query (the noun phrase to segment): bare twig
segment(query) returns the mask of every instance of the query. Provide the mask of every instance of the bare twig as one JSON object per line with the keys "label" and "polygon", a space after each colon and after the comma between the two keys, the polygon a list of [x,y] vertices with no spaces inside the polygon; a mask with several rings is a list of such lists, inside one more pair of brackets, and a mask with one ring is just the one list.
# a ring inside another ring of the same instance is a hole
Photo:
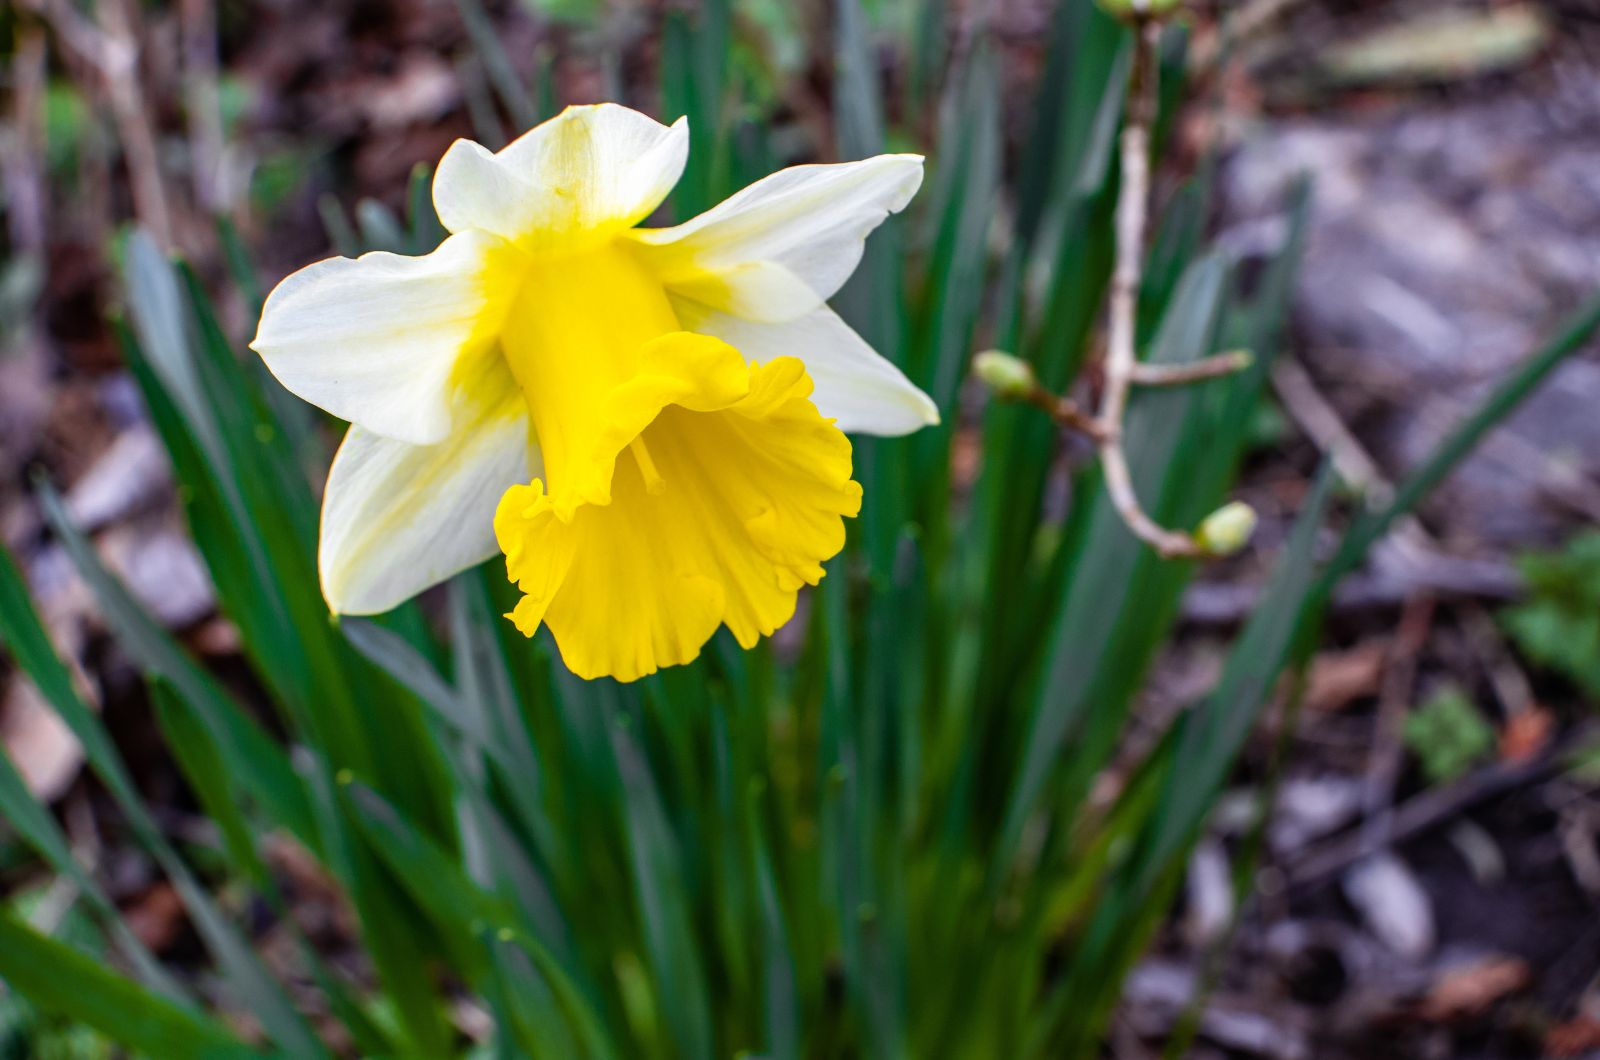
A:
{"label": "bare twig", "polygon": [[7,200],[6,219],[11,243],[20,251],[32,254],[42,253],[46,245],[46,190],[41,163],[44,138],[42,124],[46,60],[46,49],[43,28],[28,21],[18,27],[15,36],[11,82],[14,108],[10,121],[0,125],[0,174]]}
{"label": "bare twig", "polygon": [[1097,418],[1097,441],[1107,494],[1120,516],[1132,532],[1166,558],[1206,556],[1208,551],[1189,534],[1162,527],[1144,511],[1134,487],[1123,444],[1122,427],[1131,383],[1136,370],[1135,325],[1138,292],[1141,281],[1144,237],[1147,221],[1150,173],[1150,131],[1157,105],[1156,62],[1161,27],[1159,21],[1147,19],[1136,24],[1138,36],[1130,80],[1126,118],[1120,138],[1121,180],[1115,214],[1116,256],[1109,299],[1109,326],[1104,368],[1105,381]]}
{"label": "bare twig", "polygon": [[1120,180],[1114,218],[1115,262],[1110,285],[1106,349],[1101,362],[1102,384],[1097,411],[1091,415],[1074,400],[1041,387],[1028,364],[1002,351],[987,351],[976,358],[973,369],[1000,397],[1026,402],[1045,411],[1057,424],[1087,436],[1096,445],[1108,498],[1128,530],[1165,558],[1212,558],[1236,551],[1247,542],[1255,526],[1255,513],[1241,502],[1230,503],[1208,517],[1194,535],[1162,526],[1144,510],[1134,485],[1124,446],[1123,427],[1132,386],[1164,387],[1195,383],[1235,373],[1253,363],[1249,351],[1236,350],[1181,364],[1149,364],[1138,361],[1136,346],[1136,313],[1142,273],[1150,194],[1151,130],[1156,116],[1158,56],[1163,19],[1143,0],[1133,0],[1129,16],[1137,36],[1131,69],[1123,127],[1119,137]]}
{"label": "bare twig", "polygon": [[[1371,506],[1387,504],[1395,489],[1301,364],[1287,356],[1275,363],[1271,380],[1285,408],[1318,448],[1328,454],[1341,478],[1362,492]],[[1464,608],[1465,620],[1490,679],[1509,716],[1531,704],[1534,698],[1527,678],[1516,665],[1497,630],[1480,605],[1469,601]],[[1413,513],[1398,519],[1386,540],[1408,576],[1416,581],[1426,582],[1426,571],[1455,561]]]}
{"label": "bare twig", "polygon": [[1036,386],[1022,395],[1021,400],[1040,408],[1060,426],[1080,432],[1097,441],[1101,438],[1101,428],[1095,417],[1086,411],[1075,401],[1070,398],[1054,394],[1041,387]]}
{"label": "bare twig", "polygon": [[96,9],[100,24],[93,23],[65,0],[26,0],[26,4],[46,20],[74,57],[97,73],[106,92],[126,158],[130,185],[138,218],[164,246],[172,247],[173,229],[160,171],[157,141],[148,114],[138,68],[139,45],[135,24],[136,12],[126,0],[99,0]]}
{"label": "bare twig", "polygon": [[1560,812],[1559,832],[1566,857],[1574,878],[1582,888],[1592,896],[1600,895],[1600,852],[1596,846],[1596,834],[1600,821],[1600,816],[1588,802],[1579,802],[1565,808]]}
{"label": "bare twig", "polygon": [[[1398,844],[1451,820],[1459,813],[1490,799],[1541,779],[1560,768],[1566,751],[1580,743],[1571,738],[1562,750],[1549,752],[1534,761],[1521,763],[1493,763],[1449,785],[1428,788],[1394,809],[1386,837],[1391,844]],[[1304,888],[1325,882],[1367,854],[1369,848],[1364,829],[1357,828],[1312,849],[1286,866],[1289,887]]]}
{"label": "bare twig", "polygon": [[1250,366],[1254,358],[1248,351],[1238,350],[1211,356],[1187,363],[1173,364],[1154,364],[1146,362],[1135,362],[1129,372],[1129,382],[1135,385],[1157,387],[1188,384],[1218,378],[1237,373]]}
{"label": "bare twig", "polygon": [[139,70],[140,45],[136,28],[138,13],[128,0],[98,0],[97,9],[105,36],[105,45],[101,50],[101,66],[125,151],[135,204],[141,223],[147,226],[161,245],[172,249],[174,233],[160,169],[157,139],[149,117]]}
{"label": "bare twig", "polygon": [[1245,0],[1228,13],[1214,32],[1198,42],[1192,53],[1189,64],[1189,75],[1192,81],[1198,82],[1210,76],[1227,58],[1235,46],[1254,36],[1269,26],[1301,0]]}
{"label": "bare twig", "polygon": [[1419,655],[1432,629],[1434,600],[1424,595],[1411,598],[1404,609],[1396,635],[1389,648],[1363,793],[1363,807],[1366,817],[1362,832],[1367,856],[1375,855],[1387,845],[1394,813],[1393,800],[1404,759],[1403,726],[1410,704]]}
{"label": "bare twig", "polygon": [[1275,362],[1271,375],[1273,386],[1291,416],[1316,446],[1330,458],[1336,472],[1348,485],[1362,492],[1376,505],[1386,504],[1392,491],[1375,462],[1297,360],[1286,356]]}
{"label": "bare twig", "polygon": [[1536,700],[1531,681],[1513,657],[1501,632],[1486,609],[1476,601],[1470,601],[1461,609],[1460,620],[1469,650],[1477,659],[1508,718],[1533,710]]}
{"label": "bare twig", "polygon": [[179,7],[182,45],[183,76],[190,144],[192,179],[197,200],[206,211],[217,214],[227,213],[230,190],[224,174],[224,135],[220,99],[215,2],[211,0],[182,0]]}

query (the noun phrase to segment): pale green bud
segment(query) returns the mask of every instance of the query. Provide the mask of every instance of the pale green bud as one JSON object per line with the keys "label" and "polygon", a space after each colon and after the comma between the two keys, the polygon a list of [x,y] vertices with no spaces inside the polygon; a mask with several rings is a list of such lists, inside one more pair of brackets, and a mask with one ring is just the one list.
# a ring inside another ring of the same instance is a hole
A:
{"label": "pale green bud", "polygon": [[1240,551],[1248,544],[1258,524],[1258,516],[1252,507],[1242,501],[1233,501],[1216,510],[1203,520],[1195,535],[1196,542],[1209,553],[1220,556],[1231,555]]}
{"label": "pale green bud", "polygon": [[1025,396],[1035,388],[1036,382],[1032,368],[1027,362],[1011,354],[998,350],[988,350],[978,354],[973,361],[973,373],[997,395],[1004,398],[1016,398]]}

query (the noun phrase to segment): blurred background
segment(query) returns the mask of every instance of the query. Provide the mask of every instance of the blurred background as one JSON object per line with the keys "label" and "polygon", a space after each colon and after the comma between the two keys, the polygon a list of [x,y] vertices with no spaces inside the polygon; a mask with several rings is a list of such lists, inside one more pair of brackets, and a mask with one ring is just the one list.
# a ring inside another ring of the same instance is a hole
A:
{"label": "blurred background", "polygon": [[[863,69],[839,59],[840,7],[819,1],[733,0],[723,39],[709,39],[694,4],[585,0],[10,0],[0,11],[0,537],[20,562],[51,638],[93,700],[162,828],[180,838],[207,826],[156,728],[142,665],[128,657],[42,517],[31,481],[42,474],[136,599],[242,699],[260,694],[182,516],[168,459],[109,325],[127,303],[118,263],[130,221],[191,264],[236,345],[254,332],[255,299],[282,275],[330,253],[414,248],[425,170],[459,136],[498,146],[565,103],[616,99],[667,120],[702,104],[681,57],[711,53],[732,88],[714,140],[698,126],[681,216],[782,165],[859,156],[840,81],[870,79],[888,150],[923,150],[951,120],[984,123],[999,165],[991,217],[978,235],[979,261],[1003,261],[1027,213],[1027,164],[1058,9],[1047,0],[871,0],[860,6]],[[1105,1056],[1152,1057],[1177,1040],[1195,1055],[1274,1058],[1600,1055],[1600,754],[1590,749],[1600,686],[1600,359],[1594,347],[1569,358],[1413,515],[1405,516],[1333,594],[1293,712],[1265,709],[1194,847],[1170,910],[1129,975],[1105,1032]],[[1109,777],[1218,682],[1227,643],[1260,601],[1269,563],[1328,460],[1346,489],[1383,497],[1600,282],[1600,6],[1588,0],[1215,0],[1191,5],[1181,62],[1189,73],[1154,179],[1158,209],[1201,174],[1212,192],[1199,221],[1212,245],[1244,261],[1276,252],[1288,231],[1284,205],[1306,175],[1312,186],[1285,345],[1249,418],[1238,495],[1263,516],[1255,549],[1195,571],[1131,714]],[[182,901],[113,828],[79,743],[22,673],[0,657],[0,740],[147,949],[180,970],[205,960]],[[299,922],[335,961],[356,945],[341,899],[295,845],[268,850],[275,874],[292,881]],[[0,1057],[102,1055],[103,1041],[0,995]],[[27,847],[0,822],[0,899],[44,923],[62,898]],[[973,490],[984,393],[968,383],[947,406],[953,496]],[[982,38],[995,57],[995,107],[953,117],[951,77]],[[958,358],[1002,341],[1001,327],[982,315]],[[274,968],[288,944],[262,919],[256,941]],[[1253,833],[1256,796],[1275,785],[1271,821]],[[1233,850],[1259,842],[1243,892]],[[1052,485],[1044,509],[1069,506]],[[1389,852],[1371,857],[1375,828]]]}

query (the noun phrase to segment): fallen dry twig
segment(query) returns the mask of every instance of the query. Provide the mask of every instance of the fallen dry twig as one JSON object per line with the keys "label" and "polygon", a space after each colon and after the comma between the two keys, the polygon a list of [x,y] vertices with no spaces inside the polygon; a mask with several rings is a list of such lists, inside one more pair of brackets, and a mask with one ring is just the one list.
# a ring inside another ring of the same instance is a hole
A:
{"label": "fallen dry twig", "polygon": [[[1429,830],[1483,802],[1545,778],[1559,768],[1567,751],[1586,735],[1579,732],[1562,747],[1530,762],[1514,763],[1498,762],[1484,767],[1451,784],[1425,790],[1394,809],[1388,828],[1388,841],[1395,845]],[[1369,843],[1364,828],[1356,828],[1312,849],[1289,863],[1284,870],[1288,887],[1307,888],[1323,884],[1366,855]]]}

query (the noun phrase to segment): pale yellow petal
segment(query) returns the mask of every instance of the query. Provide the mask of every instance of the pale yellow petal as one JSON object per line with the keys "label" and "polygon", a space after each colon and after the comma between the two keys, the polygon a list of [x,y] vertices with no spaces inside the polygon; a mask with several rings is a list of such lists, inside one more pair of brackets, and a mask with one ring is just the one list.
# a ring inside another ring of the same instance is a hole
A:
{"label": "pale yellow petal", "polygon": [[688,151],[688,125],[683,118],[670,128],[626,107],[611,103],[571,107],[533,129],[496,154],[466,139],[455,143],[442,160],[434,178],[433,197],[441,222],[452,232],[479,230],[495,233],[532,252],[566,253],[578,245],[597,245],[645,218],[663,201],[681,175]]}
{"label": "pale yellow petal", "polygon": [[701,215],[675,227],[628,233],[644,250],[647,261],[670,291],[733,315],[760,321],[794,320],[814,310],[840,289],[859,263],[867,235],[890,215],[903,209],[920,186],[923,173],[921,155],[883,155],[857,162],[791,167],[756,182]]}
{"label": "pale yellow petal", "polygon": [[455,377],[473,372],[472,363],[489,353],[519,279],[518,254],[500,239],[478,232],[449,237],[435,252],[418,258],[377,251],[355,259],[333,258],[310,265],[283,280],[268,297],[252,347],[284,386],[302,398],[375,434],[418,444],[436,443],[450,432],[455,401]]}
{"label": "pale yellow petal", "polygon": [[496,554],[492,521],[498,501],[508,488],[540,472],[536,452],[531,449],[526,407],[503,362],[485,359],[479,377],[460,391],[455,428],[442,442],[420,447],[377,435],[359,426],[351,427],[334,460],[325,491],[319,547],[319,568],[324,595],[334,613],[369,614],[387,611],[429,587]]}
{"label": "pale yellow petal", "polygon": [[811,399],[823,416],[834,419],[844,432],[886,436],[904,435],[941,421],[933,400],[825,305],[795,320],[779,323],[763,323],[723,313],[687,299],[673,298],[672,305],[684,328],[720,338],[739,349],[751,362],[763,363],[785,355],[801,359],[815,386]]}

